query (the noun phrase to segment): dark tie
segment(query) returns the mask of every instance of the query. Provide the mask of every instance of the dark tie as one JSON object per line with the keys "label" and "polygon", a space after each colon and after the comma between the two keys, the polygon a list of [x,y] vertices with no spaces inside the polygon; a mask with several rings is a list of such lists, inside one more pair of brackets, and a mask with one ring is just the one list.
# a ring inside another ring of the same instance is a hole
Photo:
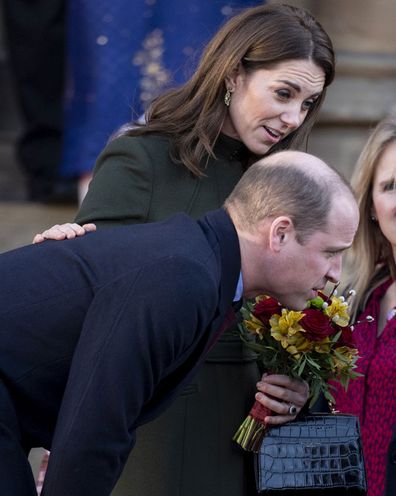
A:
{"label": "dark tie", "polygon": [[223,322],[215,333],[208,347],[207,351],[210,351],[221,335],[221,334],[233,324],[237,318],[237,313],[242,305],[242,300],[239,300],[235,302],[234,301],[231,308],[227,312],[225,318]]}

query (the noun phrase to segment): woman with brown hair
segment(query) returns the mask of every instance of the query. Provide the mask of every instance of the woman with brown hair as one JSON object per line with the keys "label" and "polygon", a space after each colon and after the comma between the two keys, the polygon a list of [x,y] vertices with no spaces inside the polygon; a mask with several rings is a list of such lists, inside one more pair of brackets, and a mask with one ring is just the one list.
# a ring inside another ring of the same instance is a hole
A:
{"label": "woman with brown hair", "polygon": [[352,185],[355,191],[360,211],[360,224],[350,252],[347,257],[347,285],[356,291],[353,309],[358,323],[355,327],[354,336],[359,351],[358,370],[363,376],[350,382],[347,393],[338,387],[335,396],[338,410],[359,416],[368,482],[368,496],[394,496],[396,489],[396,447],[394,430],[396,423],[396,280],[396,216],[396,116],[383,119],[375,128],[361,153],[352,178]]}
{"label": "woman with brown hair", "polygon": [[[95,223],[99,228],[121,224],[159,221],[181,210],[197,218],[209,210],[219,208],[247,167],[258,158],[279,150],[303,145],[314,122],[328,86],[334,78],[334,54],[330,39],[316,20],[306,10],[286,5],[264,5],[243,11],[225,24],[207,46],[197,69],[189,81],[179,88],[168,91],[154,100],[148,109],[144,126],[125,126],[99,156],[88,193],[76,218],[77,223]],[[266,419],[271,423],[281,423],[294,418],[309,397],[306,384],[283,376],[265,375],[261,378],[255,361],[235,334],[235,329],[227,332],[209,354],[204,366],[194,381],[163,416],[140,429],[133,454],[113,495],[138,494],[142,496],[176,495],[235,496],[255,494],[250,457],[243,454],[231,441],[233,434],[251,406],[254,396],[277,414]],[[67,224],[53,228],[35,237],[35,241],[70,238],[95,228],[91,225]]]}

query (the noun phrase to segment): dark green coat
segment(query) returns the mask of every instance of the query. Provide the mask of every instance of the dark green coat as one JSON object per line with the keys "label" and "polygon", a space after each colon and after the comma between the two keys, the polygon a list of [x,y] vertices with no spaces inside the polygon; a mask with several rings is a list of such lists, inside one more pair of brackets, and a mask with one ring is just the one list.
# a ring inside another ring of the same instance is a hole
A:
{"label": "dark green coat", "polygon": [[[253,404],[256,383],[259,377],[257,366],[238,338],[229,330],[213,349],[194,381],[162,416],[138,430],[136,445],[119,482],[112,494],[116,496],[243,496],[255,494],[250,455],[245,455],[232,440],[233,434]],[[157,136],[140,137],[122,137],[111,142],[99,156],[88,193],[76,218],[77,223],[95,222],[100,227],[122,224],[152,222],[164,219],[182,210],[197,219],[207,212],[220,207],[243,173],[247,157],[242,143],[222,135],[215,147],[216,160],[210,158],[203,178],[196,179],[184,165],[173,163],[169,156],[168,138]]]}
{"label": "dark green coat", "polygon": [[100,227],[123,224],[152,222],[162,220],[181,210],[194,218],[199,218],[208,211],[219,208],[240,178],[244,169],[241,160],[244,149],[238,141],[223,136],[215,148],[218,160],[210,159],[203,178],[196,179],[185,166],[173,163],[169,156],[168,139],[160,136],[148,136],[144,137],[124,137],[116,139],[108,145],[98,158],[94,172],[94,177],[86,197],[76,218],[77,223],[94,222]]}

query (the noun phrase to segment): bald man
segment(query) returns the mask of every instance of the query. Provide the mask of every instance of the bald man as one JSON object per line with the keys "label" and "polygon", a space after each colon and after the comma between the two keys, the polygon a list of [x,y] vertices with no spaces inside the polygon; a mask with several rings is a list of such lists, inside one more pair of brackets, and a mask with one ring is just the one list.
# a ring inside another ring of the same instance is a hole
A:
{"label": "bald man", "polygon": [[110,494],[134,445],[136,428],[158,416],[189,381],[218,337],[222,324],[234,302],[263,293],[273,296],[288,308],[301,309],[329,280],[335,282],[340,278],[342,252],[351,245],[358,222],[358,210],[349,186],[337,173],[317,158],[301,152],[280,152],[260,161],[249,168],[226,201],[223,209],[211,212],[197,222],[182,213],[164,222],[120,227],[61,242],[48,241],[40,245],[32,245],[0,255],[0,482],[3,495],[22,496],[35,494],[34,484],[26,455],[33,446],[42,446],[52,450],[42,496],[106,496]]}

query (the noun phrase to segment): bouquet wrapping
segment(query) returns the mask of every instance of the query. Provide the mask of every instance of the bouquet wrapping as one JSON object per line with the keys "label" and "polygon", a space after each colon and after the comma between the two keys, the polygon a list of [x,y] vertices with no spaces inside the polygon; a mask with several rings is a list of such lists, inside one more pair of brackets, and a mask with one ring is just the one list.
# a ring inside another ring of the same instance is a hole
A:
{"label": "bouquet wrapping", "polygon": [[[334,399],[331,393],[332,386],[328,380],[340,383],[346,390],[349,380],[361,375],[355,371],[358,352],[353,343],[353,326],[349,326],[349,301],[337,296],[335,291],[328,297],[322,294],[308,301],[305,309],[301,311],[294,311],[283,308],[274,298],[267,296],[259,296],[252,302],[248,302],[241,310],[243,320],[240,326],[240,336],[247,346],[257,353],[257,358],[267,370],[277,374],[282,374],[305,380],[310,386],[310,406],[315,403],[321,392],[329,403],[334,404]],[[253,407],[233,438],[243,448],[250,451],[258,451],[267,428],[264,421],[265,417],[273,412],[256,401]],[[349,299],[355,292],[350,291]]]}

